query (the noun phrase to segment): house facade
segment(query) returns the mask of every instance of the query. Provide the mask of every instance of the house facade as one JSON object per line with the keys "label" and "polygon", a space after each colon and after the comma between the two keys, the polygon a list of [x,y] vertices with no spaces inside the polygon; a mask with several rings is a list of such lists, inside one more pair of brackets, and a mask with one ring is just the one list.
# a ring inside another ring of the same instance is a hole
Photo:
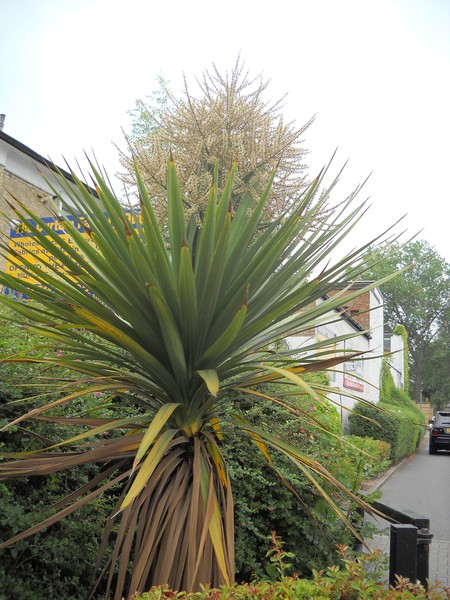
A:
{"label": "house facade", "polygon": [[389,365],[396,387],[400,389],[404,387],[405,377],[405,354],[407,351],[405,347],[403,338],[401,335],[391,334],[385,334],[384,343],[384,349],[387,357],[387,361]]}
{"label": "house facade", "polygon": [[[363,353],[361,359],[348,361],[330,370],[330,384],[334,391],[329,396],[330,401],[336,406],[340,414],[344,433],[348,431],[348,417],[352,408],[359,399],[375,403],[379,401],[379,392],[381,368],[384,355],[384,333],[383,300],[380,290],[376,288],[365,292],[355,299],[346,302],[346,295],[356,290],[366,287],[370,283],[361,281],[334,291],[329,295],[342,294],[342,303],[340,307],[328,315],[327,322],[301,335],[289,337],[287,342],[291,348],[301,350],[313,341],[331,340],[349,334],[354,337],[345,341],[337,341],[334,347],[336,354],[343,351],[348,352],[354,351]],[[395,381],[399,388],[403,385],[403,366],[396,374]],[[399,347],[404,344],[402,336],[393,336],[393,343]],[[397,370],[401,360],[399,351],[393,364]]]}
{"label": "house facade", "polygon": [[[74,180],[70,173],[56,165],[3,131],[4,115],[0,115],[0,232],[3,238],[8,237],[15,220],[14,212],[10,205],[17,205],[18,200],[40,217],[46,217],[56,213],[61,214],[62,208],[51,185],[60,193],[64,200],[70,203],[70,199],[58,180],[55,176],[57,172],[61,173],[68,185],[75,187]],[[5,258],[0,256],[0,269],[5,270]],[[96,195],[95,190],[89,188],[92,194]]]}

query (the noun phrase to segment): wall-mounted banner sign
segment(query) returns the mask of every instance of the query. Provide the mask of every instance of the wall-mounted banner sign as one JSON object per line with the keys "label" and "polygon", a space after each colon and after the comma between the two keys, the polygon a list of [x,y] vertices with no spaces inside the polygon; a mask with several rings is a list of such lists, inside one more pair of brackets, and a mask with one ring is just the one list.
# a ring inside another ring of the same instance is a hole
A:
{"label": "wall-mounted banner sign", "polygon": [[[58,270],[62,268],[58,260],[36,240],[31,227],[36,227],[36,222],[30,219],[18,222],[11,228],[8,245],[8,254],[6,260],[5,272],[13,277],[35,284],[39,283],[35,278],[33,272],[29,269],[27,264],[19,264],[21,255],[26,256],[27,262],[43,272],[48,272],[52,269]],[[69,221],[75,226],[77,230],[89,243],[93,244],[87,225],[83,219],[66,214],[63,218],[44,217],[40,219],[62,240],[71,246],[76,252],[80,252],[78,246],[64,227],[64,221]],[[133,226],[136,226],[135,220],[140,217],[129,211],[125,211],[125,215]],[[15,290],[5,288],[2,293],[20,296]],[[49,235],[44,230],[40,229],[44,235]]]}
{"label": "wall-mounted banner sign", "polygon": [[[59,269],[59,264],[49,252],[44,248],[40,244],[35,238],[32,231],[27,225],[29,223],[36,227],[36,221],[29,220],[29,221],[20,222],[11,228],[8,247],[9,250],[6,262],[5,272],[14,277],[25,280],[30,283],[38,283],[31,272],[25,268],[27,265],[18,266],[17,261],[13,258],[22,255],[26,256],[28,262],[36,267],[45,271],[49,270],[47,264]],[[41,220],[52,229],[59,237],[78,251],[78,247],[64,228],[64,221],[49,217],[45,217]],[[90,240],[89,235],[80,221],[71,216],[65,216],[64,218],[73,223],[81,234],[88,240]],[[44,231],[44,235],[48,235]]]}
{"label": "wall-mounted banner sign", "polygon": [[344,363],[344,378],[343,383],[344,387],[360,392],[364,391],[364,385],[363,381],[364,371],[364,364],[362,360],[355,359],[357,360],[348,361]]}

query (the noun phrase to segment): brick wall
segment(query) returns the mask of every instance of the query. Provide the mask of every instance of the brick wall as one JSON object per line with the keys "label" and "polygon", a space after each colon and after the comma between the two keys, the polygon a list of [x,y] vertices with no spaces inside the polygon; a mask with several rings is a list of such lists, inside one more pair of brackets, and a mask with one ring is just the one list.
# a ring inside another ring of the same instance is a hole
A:
{"label": "brick wall", "polygon": [[[343,293],[341,290],[334,290],[327,293],[331,297],[341,292],[342,294],[342,302],[340,307],[355,321],[365,330],[369,330],[371,325],[370,321],[371,315],[369,311],[370,307],[370,292],[368,291],[353,300],[346,301],[345,296],[353,292],[355,290],[349,290]],[[294,332],[290,335],[297,336],[303,336],[310,337],[315,335],[315,327],[307,329],[302,329]],[[300,311],[300,313],[310,310],[316,304],[314,303],[307,306]]]}
{"label": "brick wall", "polygon": [[[368,291],[352,300],[346,301],[345,296],[351,293],[352,289],[343,293],[341,306],[347,313],[351,317],[365,329],[370,329],[370,312],[368,312],[370,308],[370,292]],[[338,291],[333,291],[328,294],[332,296],[338,293]]]}
{"label": "brick wall", "polygon": [[[7,203],[6,199],[13,205],[16,203],[14,198],[18,199],[39,216],[50,216],[50,209],[57,210],[57,205],[51,196],[46,191],[31,184],[6,170],[4,166],[0,164],[0,231],[3,236],[9,237],[10,225],[11,219],[14,219],[14,213]],[[0,256],[0,269],[4,270],[5,264],[5,259]]]}

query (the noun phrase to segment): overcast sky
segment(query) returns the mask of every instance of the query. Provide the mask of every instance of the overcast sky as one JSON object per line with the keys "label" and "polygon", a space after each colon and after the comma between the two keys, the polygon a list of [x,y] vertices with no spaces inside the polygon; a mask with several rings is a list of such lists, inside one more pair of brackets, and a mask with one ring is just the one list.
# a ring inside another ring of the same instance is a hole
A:
{"label": "overcast sky", "polygon": [[349,158],[349,163],[338,193],[343,197],[372,172],[363,196],[370,196],[371,208],[356,244],[368,235],[382,230],[406,213],[402,228],[427,241],[450,262],[450,196],[448,183],[450,167],[450,0],[228,0],[224,2],[173,0],[168,2],[147,0],[0,0],[0,57],[0,113],[6,114],[4,132],[64,167],[63,156],[71,163],[92,149],[110,174],[119,168],[116,144],[124,148],[121,129],[130,130],[129,111],[137,98],[146,96],[156,89],[155,77],[161,73],[175,91],[180,85],[183,71],[190,82],[214,62],[222,72],[231,69],[239,53],[250,73],[272,80],[267,94],[275,100],[287,93],[284,111],[288,119],[301,125],[316,114],[315,122],[305,134],[311,176],[315,174],[338,147],[336,169]]}

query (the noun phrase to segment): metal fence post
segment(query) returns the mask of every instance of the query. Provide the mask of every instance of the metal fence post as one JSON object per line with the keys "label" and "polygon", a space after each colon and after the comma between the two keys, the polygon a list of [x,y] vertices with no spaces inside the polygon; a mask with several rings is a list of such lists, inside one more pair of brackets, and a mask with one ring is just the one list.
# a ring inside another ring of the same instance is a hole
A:
{"label": "metal fence post", "polygon": [[417,534],[417,578],[427,591],[428,590],[429,568],[430,545],[433,535],[428,528],[419,528]]}
{"label": "metal fence post", "polygon": [[[430,546],[433,536],[430,530],[430,519],[407,509],[401,509],[390,506],[374,500],[371,505],[380,513],[382,518],[391,523],[390,548],[390,585],[395,584],[395,575],[406,577],[413,582],[419,581],[424,588],[428,590],[429,570]],[[364,494],[360,495],[365,498]]]}
{"label": "metal fence post", "polygon": [[392,524],[390,535],[390,552],[389,585],[395,585],[395,575],[404,577],[415,583],[417,580],[417,527],[409,524]]}
{"label": "metal fence post", "polygon": [[[361,524],[364,519],[364,509],[358,505],[355,509],[355,515],[352,519],[352,525],[357,529],[355,530],[361,529]],[[363,544],[360,539],[356,537],[354,538],[353,547],[352,545],[354,551],[359,553],[363,553]],[[357,516],[359,518],[356,518],[356,514]]]}

